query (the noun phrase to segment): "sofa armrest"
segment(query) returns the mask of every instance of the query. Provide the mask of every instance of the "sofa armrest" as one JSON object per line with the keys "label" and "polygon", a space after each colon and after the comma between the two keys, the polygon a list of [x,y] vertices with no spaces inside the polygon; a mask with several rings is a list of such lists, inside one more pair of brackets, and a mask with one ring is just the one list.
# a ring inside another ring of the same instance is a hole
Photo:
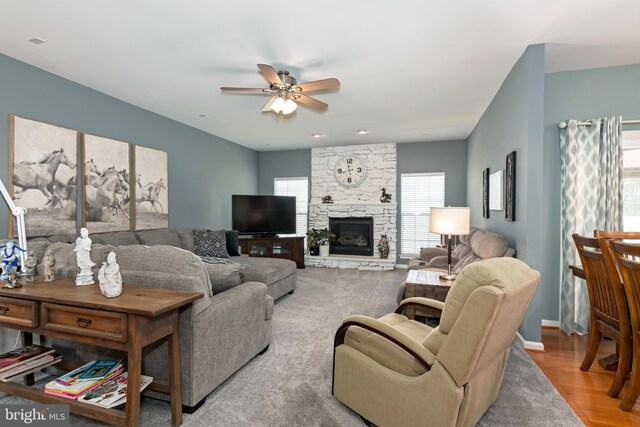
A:
{"label": "sofa armrest", "polygon": [[448,248],[436,248],[428,247],[426,248],[421,248],[419,258],[423,261],[430,261],[434,258],[440,256],[446,256],[448,252]]}
{"label": "sofa armrest", "polygon": [[[427,266],[431,268],[447,269],[448,267],[448,255],[445,254],[445,255],[432,258],[429,262]],[[452,267],[457,264],[459,260],[456,257],[452,256],[451,259],[451,263]]]}
{"label": "sofa armrest", "polygon": [[409,306],[414,305],[437,310],[442,311],[444,308],[444,303],[440,301],[434,300],[429,298],[419,297],[411,297],[401,301],[398,307],[395,311],[395,313],[400,314]]}
{"label": "sofa armrest", "polygon": [[349,327],[353,326],[360,327],[378,335],[388,340],[396,345],[409,354],[428,371],[432,367],[427,360],[432,355],[421,343],[417,342],[405,334],[389,325],[376,319],[367,316],[359,315],[353,315],[346,318],[338,329],[335,336],[334,343],[334,349],[344,343],[346,333]]}

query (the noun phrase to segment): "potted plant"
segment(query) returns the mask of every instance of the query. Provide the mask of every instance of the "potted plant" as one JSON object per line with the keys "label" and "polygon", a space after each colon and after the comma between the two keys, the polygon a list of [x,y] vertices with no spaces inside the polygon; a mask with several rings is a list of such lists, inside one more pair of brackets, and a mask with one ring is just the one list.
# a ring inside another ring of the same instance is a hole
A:
{"label": "potted plant", "polygon": [[329,231],[327,228],[319,229],[313,228],[306,233],[307,237],[307,246],[309,247],[310,255],[314,255],[329,256],[329,244],[332,239],[335,238],[335,234]]}

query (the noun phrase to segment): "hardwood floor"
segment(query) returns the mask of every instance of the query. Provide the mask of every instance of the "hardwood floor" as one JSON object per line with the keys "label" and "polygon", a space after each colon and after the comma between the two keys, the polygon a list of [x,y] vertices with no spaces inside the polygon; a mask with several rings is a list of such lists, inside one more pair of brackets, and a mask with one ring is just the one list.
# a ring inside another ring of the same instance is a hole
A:
{"label": "hardwood floor", "polygon": [[[575,335],[569,336],[562,333],[557,329],[549,329],[543,328],[542,339],[546,352],[528,351],[531,357],[584,423],[588,426],[640,426],[640,399],[636,404],[631,412],[625,412],[619,409],[620,398],[614,399],[607,396],[607,392],[613,381],[614,373],[605,370],[598,365],[597,360],[611,354],[616,350],[613,341],[606,341],[601,343],[597,357],[589,372],[581,372],[579,367],[586,353],[588,337]],[[620,395],[626,393],[628,382]]]}

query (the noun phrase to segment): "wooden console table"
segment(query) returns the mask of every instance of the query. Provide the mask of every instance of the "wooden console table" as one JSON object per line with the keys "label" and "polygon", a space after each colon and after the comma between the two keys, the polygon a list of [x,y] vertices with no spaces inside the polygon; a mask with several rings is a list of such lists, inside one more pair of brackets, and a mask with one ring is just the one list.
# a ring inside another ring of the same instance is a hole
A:
{"label": "wooden console table", "polygon": [[304,258],[304,237],[270,237],[258,238],[241,236],[239,239],[242,254],[246,254],[252,257],[284,258],[296,262],[297,269],[305,269]]}
{"label": "wooden console table", "polygon": [[[97,285],[78,287],[71,280],[60,280],[52,282],[23,282],[23,287],[11,289],[0,288],[0,326],[24,331],[24,345],[33,344],[33,333],[127,352],[128,384],[140,384],[142,348],[165,337],[168,341],[169,357],[169,383],[154,380],[147,388],[151,390],[170,394],[172,426],[179,426],[182,422],[182,410],[179,337],[179,308],[203,297],[202,293],[169,290],[125,285],[122,293],[118,298],[108,299],[101,294]],[[140,413],[140,393],[137,387],[127,387],[126,411],[105,408],[44,393],[41,389],[30,387],[34,382],[34,374],[25,375],[25,385],[13,382],[0,383],[0,391],[12,394],[41,403],[68,404],[71,412],[114,425],[127,426],[138,426]],[[70,370],[77,367],[63,361],[56,366]]]}

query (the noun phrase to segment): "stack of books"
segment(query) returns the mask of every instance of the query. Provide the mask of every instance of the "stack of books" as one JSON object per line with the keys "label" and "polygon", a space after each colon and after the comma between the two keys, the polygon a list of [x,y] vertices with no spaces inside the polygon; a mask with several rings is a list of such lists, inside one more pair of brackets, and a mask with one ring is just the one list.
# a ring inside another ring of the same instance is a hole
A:
{"label": "stack of books", "polygon": [[30,345],[8,352],[0,354],[0,380],[4,382],[8,382],[57,363],[62,359],[62,356],[56,354],[54,349],[38,345]]}
{"label": "stack of books", "polygon": [[85,393],[99,387],[104,383],[115,377],[119,376],[123,372],[123,368],[121,359],[104,359],[102,360],[94,360],[46,384],[45,389],[45,393],[59,396],[75,400]]}

